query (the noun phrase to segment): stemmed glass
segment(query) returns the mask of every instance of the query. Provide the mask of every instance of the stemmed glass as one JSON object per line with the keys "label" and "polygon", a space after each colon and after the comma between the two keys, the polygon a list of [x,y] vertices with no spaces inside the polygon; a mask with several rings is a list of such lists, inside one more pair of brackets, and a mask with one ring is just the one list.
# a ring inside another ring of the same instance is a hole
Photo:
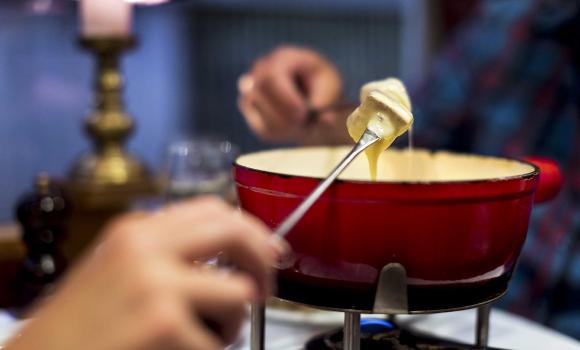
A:
{"label": "stemmed glass", "polygon": [[239,152],[239,148],[229,141],[208,137],[199,137],[190,139],[173,142],[168,146],[161,176],[165,201],[169,202],[181,200],[205,194],[210,194],[219,196],[231,203],[235,203],[235,193],[231,173],[231,167]]}

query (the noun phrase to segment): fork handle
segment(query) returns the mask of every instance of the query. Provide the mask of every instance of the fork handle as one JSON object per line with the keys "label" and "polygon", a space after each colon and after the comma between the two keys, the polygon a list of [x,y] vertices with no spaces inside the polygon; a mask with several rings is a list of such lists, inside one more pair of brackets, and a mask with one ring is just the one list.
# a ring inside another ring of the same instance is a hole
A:
{"label": "fork handle", "polygon": [[274,234],[280,237],[285,237],[288,233],[299,221],[317,200],[352,161],[363,151],[371,145],[378,141],[379,137],[373,132],[367,129],[365,131],[357,143],[347,155],[334,169],[302,202],[275,230]]}

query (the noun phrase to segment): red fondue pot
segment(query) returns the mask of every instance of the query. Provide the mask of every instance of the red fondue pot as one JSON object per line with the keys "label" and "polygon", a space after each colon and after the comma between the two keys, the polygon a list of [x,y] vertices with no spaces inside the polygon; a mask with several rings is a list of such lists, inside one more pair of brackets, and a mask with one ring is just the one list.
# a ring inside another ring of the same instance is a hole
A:
{"label": "red fondue pot", "polygon": [[[287,300],[326,308],[372,311],[379,275],[386,264],[399,263],[404,269],[409,313],[445,311],[470,307],[496,299],[504,293],[525,239],[530,213],[539,181],[539,167],[528,162],[498,158],[418,151],[410,158],[407,151],[386,151],[379,163],[379,181],[368,181],[368,168],[365,157],[359,157],[314,205],[298,224],[286,237],[293,250],[293,261],[278,271],[278,296]],[[236,161],[234,174],[241,206],[273,228],[279,225],[335,166],[348,149],[343,147],[290,148],[243,155]],[[561,183],[557,166],[544,160],[540,163],[552,169],[542,177],[541,196],[544,201],[556,193]]]}

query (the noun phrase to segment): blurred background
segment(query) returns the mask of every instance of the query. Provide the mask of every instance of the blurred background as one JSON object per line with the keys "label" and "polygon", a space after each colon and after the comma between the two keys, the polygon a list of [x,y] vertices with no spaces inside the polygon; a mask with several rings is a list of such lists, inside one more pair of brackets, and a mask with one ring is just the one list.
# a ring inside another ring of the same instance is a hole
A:
{"label": "blurred background", "polygon": [[[253,137],[237,108],[237,79],[252,66],[252,62],[285,42],[313,48],[335,62],[344,79],[346,99],[354,101],[363,82],[394,76],[400,77],[413,93],[416,135],[423,133],[425,144],[433,148],[517,157],[531,153],[556,159],[565,173],[565,186],[555,203],[534,210],[527,239],[509,294],[501,300],[514,304],[509,309],[580,338],[580,175],[580,75],[579,70],[580,0],[554,0],[299,0],[287,1],[257,0],[182,0],[156,6],[136,6],[133,28],[140,44],[122,60],[127,84],[124,93],[127,109],[137,122],[137,129],[130,139],[129,149],[144,160],[155,173],[175,172],[176,197],[187,180],[192,155],[224,153],[227,160],[234,154],[272,147]],[[65,178],[75,159],[90,148],[82,124],[94,104],[94,58],[79,48],[77,2],[72,0],[0,0],[0,224],[13,223],[16,199],[31,189],[34,177],[43,170],[56,177]],[[201,165],[223,175],[224,165]],[[222,178],[210,175],[221,186]]]}
{"label": "blurred background", "polygon": [[[347,96],[353,99],[363,82],[391,75],[399,76],[409,84],[421,77],[431,54],[437,46],[443,32],[455,23],[466,6],[462,1],[446,2],[446,17],[429,8],[440,8],[427,0],[342,0],[275,2],[264,0],[197,0],[150,7],[138,7],[135,14],[135,33],[139,36],[140,45],[123,60],[126,77],[125,97],[129,113],[136,118],[138,127],[130,142],[131,150],[143,158],[155,170],[161,166],[168,143],[185,135],[209,134],[232,141],[246,151],[268,147],[252,136],[236,107],[236,81],[251,65],[252,61],[283,42],[304,45],[317,49],[335,62],[345,78]],[[71,164],[89,146],[81,125],[93,103],[93,58],[77,47],[78,24],[76,2],[47,0],[2,0],[0,4],[0,189],[0,222],[13,220],[13,206],[18,196],[30,187],[35,174],[45,170],[54,175],[64,177]]]}

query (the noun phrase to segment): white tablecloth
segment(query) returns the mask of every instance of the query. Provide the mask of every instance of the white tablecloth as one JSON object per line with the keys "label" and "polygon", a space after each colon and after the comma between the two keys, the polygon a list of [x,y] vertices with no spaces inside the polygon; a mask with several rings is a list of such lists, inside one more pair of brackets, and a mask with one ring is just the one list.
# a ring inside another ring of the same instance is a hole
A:
{"label": "white tablecloth", "polygon": [[[540,325],[501,310],[493,309],[491,316],[490,346],[509,349],[528,350],[580,350],[580,342]],[[341,325],[343,314],[331,312],[301,313],[285,311],[269,310],[267,314],[266,343],[268,350],[300,350],[308,339],[314,335],[334,328]],[[419,316],[399,316],[398,322],[409,322],[416,329],[463,342],[474,342],[475,310],[466,310],[457,312]],[[0,310],[0,344],[16,331],[18,324],[13,318]],[[249,349],[249,323],[245,324],[239,343],[234,345],[231,349]]]}

